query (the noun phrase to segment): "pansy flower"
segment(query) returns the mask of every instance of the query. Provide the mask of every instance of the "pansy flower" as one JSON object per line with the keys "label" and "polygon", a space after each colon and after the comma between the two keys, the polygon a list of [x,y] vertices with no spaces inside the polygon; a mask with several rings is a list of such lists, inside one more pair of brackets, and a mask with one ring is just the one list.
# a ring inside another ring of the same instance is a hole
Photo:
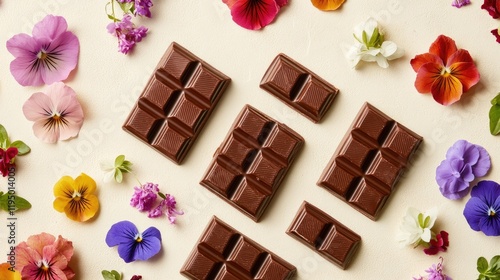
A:
{"label": "pansy flower", "polygon": [[99,202],[97,196],[94,194],[96,190],[96,184],[94,180],[86,174],[83,173],[75,179],[68,176],[64,176],[54,185],[54,194],[56,198],[53,203],[53,207],[59,212],[64,212],[67,217],[75,221],[83,222],[92,218],[97,212],[99,208]]}
{"label": "pansy flower", "polygon": [[0,264],[0,279],[5,280],[21,280],[21,275],[19,271],[13,269],[11,265],[8,263],[4,263]]}
{"label": "pansy flower", "polygon": [[161,249],[161,233],[156,227],[150,227],[142,233],[140,233],[135,225],[129,221],[122,221],[113,225],[108,232],[105,240],[107,245],[110,247],[118,246],[118,252],[120,257],[127,263],[138,260],[147,260],[157,254]]}
{"label": "pansy flower", "polygon": [[473,86],[479,82],[480,75],[469,52],[465,50],[457,48],[454,40],[441,34],[431,45],[428,53],[421,54],[412,59],[410,63],[417,75],[415,85],[418,92],[423,93],[432,93],[433,98],[439,103],[443,105],[449,105],[459,100],[464,92],[466,92]]}
{"label": "pansy flower", "polygon": [[481,231],[488,236],[500,236],[500,185],[493,181],[484,180],[479,182],[476,186],[472,188],[471,197],[466,204],[463,213],[470,227],[476,231]]}
{"label": "pansy flower", "polygon": [[33,128],[34,134],[43,141],[49,143],[54,143],[60,140],[65,140],[77,136],[83,124],[84,116],[82,108],[73,89],[61,82],[49,86],[46,93],[38,92],[33,94],[23,105],[23,112],[27,120],[34,121]]}
{"label": "pansy flower", "polygon": [[71,32],[67,30],[67,22],[63,17],[59,16],[47,15],[44,19],[35,25],[32,32],[32,36],[25,34],[18,34],[9,39],[6,44],[8,50],[15,58],[10,65],[10,71],[18,83],[24,86],[39,86],[45,84],[50,84],[64,80],[68,77],[70,73],[77,65],[79,49],[79,42],[76,36]]}
{"label": "pansy flower", "polygon": [[484,2],[481,7],[481,8],[485,10],[495,19],[500,18],[500,0],[484,0]]}
{"label": "pansy flower", "polygon": [[312,4],[317,8],[320,10],[327,11],[332,10],[336,10],[346,1],[344,0],[311,0]]}
{"label": "pansy flower", "polygon": [[229,7],[234,22],[247,29],[254,30],[260,29],[271,23],[277,15],[281,7],[287,4],[288,0],[221,0]]}
{"label": "pansy flower", "polygon": [[16,270],[21,271],[22,279],[47,280],[61,280],[72,279],[76,275],[68,265],[73,255],[73,247],[72,242],[65,239],[60,236],[57,239],[49,233],[42,233],[41,234],[30,236],[26,242],[22,242],[16,246]]}

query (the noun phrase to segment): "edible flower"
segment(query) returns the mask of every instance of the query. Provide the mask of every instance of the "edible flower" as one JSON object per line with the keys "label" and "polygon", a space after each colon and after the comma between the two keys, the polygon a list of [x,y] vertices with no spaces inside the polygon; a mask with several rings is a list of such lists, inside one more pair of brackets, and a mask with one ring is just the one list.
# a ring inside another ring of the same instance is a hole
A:
{"label": "edible flower", "polygon": [[105,240],[107,245],[110,247],[118,246],[118,252],[120,257],[127,263],[138,260],[147,260],[157,254],[161,249],[161,233],[156,227],[150,227],[142,233],[140,233],[135,225],[129,221],[122,221],[113,225],[108,232]]}
{"label": "edible flower", "polygon": [[470,0],[453,0],[452,2],[452,6],[459,8],[461,8],[463,6],[470,4]]}
{"label": "edible flower", "polygon": [[59,235],[57,239],[49,233],[42,233],[30,236],[26,242],[22,242],[16,246],[16,270],[21,272],[22,279],[64,280],[73,278],[75,274],[72,269],[68,266],[73,254],[73,247],[72,242],[65,239]]}
{"label": "edible flower", "polygon": [[433,98],[439,103],[443,105],[449,105],[454,103],[460,99],[463,93],[467,92],[470,88],[479,82],[480,75],[469,52],[465,50],[457,48],[454,40],[441,34],[432,44],[429,49],[429,52],[415,56],[410,62],[414,70],[417,74],[415,86],[419,93],[432,93]]}
{"label": "edible flower", "polygon": [[312,4],[317,8],[324,11],[336,10],[346,1],[344,0],[311,0]]}
{"label": "edible flower", "polygon": [[21,280],[21,276],[20,272],[16,270],[8,263],[3,263],[1,264],[0,265],[0,279],[7,280]]}
{"label": "edible flower", "polygon": [[423,213],[413,207],[409,207],[401,225],[398,237],[401,246],[409,245],[413,245],[416,247],[421,244],[428,244],[433,236],[432,229],[437,218],[437,208],[433,208],[428,211]]}
{"label": "edible flower", "polygon": [[4,178],[8,175],[9,171],[13,165],[15,157],[18,155],[18,149],[15,147],[9,147],[9,148],[5,150],[0,148],[0,173],[1,173]]}
{"label": "edible flower", "polygon": [[166,215],[171,224],[174,224],[176,220],[176,215],[182,215],[185,213],[182,211],[180,211],[176,209],[176,202],[175,197],[169,194],[164,195],[163,193],[159,192],[158,191],[159,196],[163,198],[163,199],[158,205],[158,206],[153,209],[149,211],[148,216],[149,218],[153,218],[160,217],[164,215]]}
{"label": "edible flower", "polygon": [[439,186],[439,190],[446,198],[454,200],[462,198],[468,194],[470,184],[475,178],[485,176],[491,166],[490,157],[487,151],[481,146],[470,143],[465,140],[459,140],[448,149],[445,160],[443,160],[436,170],[436,180]]}
{"label": "edible flower", "polygon": [[476,186],[472,188],[471,197],[466,204],[463,213],[470,227],[476,231],[481,231],[488,236],[500,236],[500,185],[493,181],[484,180],[479,182]]}
{"label": "edible flower", "polygon": [[434,264],[429,268],[425,271],[428,275],[425,277],[420,276],[418,277],[413,277],[413,280],[452,280],[452,278],[444,274],[443,269],[443,259],[444,258],[440,257],[440,262],[436,264]]}
{"label": "edible flower", "polygon": [[428,255],[434,255],[438,253],[439,252],[446,252],[447,248],[449,245],[449,240],[448,238],[449,234],[445,231],[440,231],[440,233],[436,235],[435,239],[430,240],[430,245],[428,248],[424,249],[424,253]]}
{"label": "edible flower", "polygon": [[489,14],[495,19],[496,19],[500,18],[500,0],[484,0],[484,2],[481,7],[481,9],[487,10]]}
{"label": "edible flower", "polygon": [[82,108],[77,98],[74,90],[60,81],[49,86],[46,93],[40,92],[35,93],[23,104],[23,113],[27,119],[34,122],[33,127],[33,131],[36,137],[47,143],[55,143],[59,140],[65,140],[77,136],[83,124],[84,116]]}
{"label": "edible flower", "polygon": [[126,54],[133,50],[136,44],[142,41],[143,38],[147,36],[148,28],[142,26],[136,27],[134,23],[132,23],[131,19],[131,15],[127,14],[119,21],[114,22],[108,24],[107,28],[108,32],[118,38],[118,48],[121,53]]}
{"label": "edible flower", "polygon": [[148,211],[152,209],[157,197],[159,191],[158,184],[147,183],[138,187],[134,187],[134,193],[130,201],[130,205],[136,208],[141,212]]}
{"label": "edible flower", "polygon": [[271,23],[277,15],[281,7],[285,6],[288,2],[288,0],[222,0],[228,7],[231,11],[233,21],[239,25],[247,29],[254,30],[260,29]]}
{"label": "edible flower", "polygon": [[99,202],[97,196],[94,194],[96,190],[96,184],[94,180],[86,174],[83,173],[75,179],[68,176],[64,176],[54,185],[54,195],[56,198],[53,203],[53,207],[59,212],[64,212],[68,218],[75,221],[84,222],[95,216],[99,208]]}
{"label": "edible flower", "polygon": [[500,29],[498,28],[494,28],[496,29],[491,30],[491,32],[495,38],[497,43],[500,43]]}
{"label": "edible flower", "polygon": [[0,124],[0,174],[4,177],[8,176],[9,170],[16,164],[14,164],[16,156],[21,156],[25,155],[31,151],[30,147],[22,141],[18,140],[11,142],[8,134],[4,126]]}
{"label": "edible flower", "polygon": [[23,86],[39,86],[47,83],[47,85],[64,80],[68,77],[71,71],[76,67],[78,60],[79,46],[79,42],[76,36],[71,32],[67,30],[67,22],[63,17],[59,16],[48,15],[35,25],[32,32],[32,36],[23,33],[14,36],[7,41],[6,45],[8,50],[15,58],[10,65],[10,70],[16,81]]}
{"label": "edible flower", "polygon": [[132,163],[130,161],[126,160],[124,155],[120,155],[115,158],[114,163],[105,162],[101,162],[100,166],[102,170],[106,172],[103,181],[105,182],[109,182],[114,179],[117,183],[121,183],[123,179],[123,173],[128,173],[132,171],[131,167]]}
{"label": "edible flower", "polygon": [[400,48],[392,41],[385,41],[383,33],[379,28],[376,20],[371,17],[366,20],[366,21],[359,24],[354,28],[354,37],[356,40],[355,44],[349,48],[345,55],[352,65],[355,68],[361,60],[368,62],[376,61],[379,66],[386,69],[389,66],[388,61],[402,57],[404,53],[404,50]]}

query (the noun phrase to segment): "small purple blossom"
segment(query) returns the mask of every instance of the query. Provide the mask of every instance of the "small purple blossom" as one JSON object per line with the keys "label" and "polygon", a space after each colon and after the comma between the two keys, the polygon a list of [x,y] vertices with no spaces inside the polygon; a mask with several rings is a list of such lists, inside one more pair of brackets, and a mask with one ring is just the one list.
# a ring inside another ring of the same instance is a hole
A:
{"label": "small purple blossom", "polygon": [[139,187],[134,187],[134,191],[135,190],[130,202],[130,205],[136,208],[141,212],[146,211],[150,211],[152,208],[157,198],[157,195],[159,191],[158,184],[147,183]]}
{"label": "small purple blossom", "polygon": [[144,16],[150,18],[151,18],[151,14],[150,7],[154,6],[153,5],[152,0],[135,0],[135,14],[140,16]]}
{"label": "small purple blossom", "polygon": [[118,39],[118,48],[120,52],[127,54],[135,48],[136,43],[141,42],[144,37],[146,37],[148,29],[143,26],[137,27],[132,23],[131,19],[131,15],[126,14],[121,21],[115,22],[108,24],[107,29],[109,33],[115,35]]}
{"label": "small purple blossom", "polygon": [[470,227],[476,231],[481,231],[488,236],[500,236],[500,185],[493,181],[484,180],[479,182],[476,186],[472,188],[471,197],[465,206],[463,213]]}
{"label": "small purple blossom", "polygon": [[418,277],[413,277],[413,280],[452,280],[452,278],[444,274],[443,269],[443,259],[444,258],[440,257],[440,262],[436,264],[434,264],[426,270],[424,271],[429,274],[425,277],[420,276]]}
{"label": "small purple blossom", "polygon": [[165,214],[169,220],[171,224],[174,224],[176,220],[176,215],[182,215],[185,213],[182,211],[180,211],[176,209],[176,202],[175,197],[169,194],[166,194],[164,199],[161,201],[159,205],[150,211],[149,210],[148,217],[150,218],[154,218],[159,217]]}
{"label": "small purple blossom", "polygon": [[469,191],[470,182],[472,182],[475,178],[484,176],[490,168],[491,164],[488,152],[482,147],[478,145],[472,144],[464,140],[458,140],[447,152],[446,157],[436,169],[436,180],[442,195],[449,199],[459,199],[465,196]]}
{"label": "small purple blossom", "polygon": [[466,5],[470,4],[470,0],[453,0],[452,2],[452,6],[459,8]]}

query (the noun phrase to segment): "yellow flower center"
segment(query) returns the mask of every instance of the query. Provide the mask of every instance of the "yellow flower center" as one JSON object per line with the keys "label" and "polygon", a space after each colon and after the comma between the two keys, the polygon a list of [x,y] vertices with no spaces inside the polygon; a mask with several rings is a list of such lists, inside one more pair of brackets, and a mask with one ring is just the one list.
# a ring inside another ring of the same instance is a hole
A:
{"label": "yellow flower center", "polygon": [[447,67],[443,67],[440,74],[445,77],[446,77],[450,76],[451,70],[451,69]]}
{"label": "yellow flower center", "polygon": [[82,196],[79,192],[75,191],[72,196],[73,200],[76,201],[80,201],[81,197]]}
{"label": "yellow flower center", "polygon": [[491,209],[489,209],[488,213],[489,211],[488,215],[491,217],[494,217],[496,214],[495,210]]}
{"label": "yellow flower center", "polygon": [[135,238],[136,242],[140,243],[141,241],[142,243],[143,238],[142,240],[142,236],[139,232],[138,234],[136,234]]}

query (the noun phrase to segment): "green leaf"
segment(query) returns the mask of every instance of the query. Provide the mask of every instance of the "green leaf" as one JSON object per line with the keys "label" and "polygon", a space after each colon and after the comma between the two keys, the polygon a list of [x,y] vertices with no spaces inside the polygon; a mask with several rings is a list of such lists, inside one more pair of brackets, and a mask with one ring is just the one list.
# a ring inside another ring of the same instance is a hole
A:
{"label": "green leaf", "polygon": [[123,164],[125,160],[125,156],[123,155],[119,155],[115,160],[115,167],[119,167],[123,165],[121,164]]}
{"label": "green leaf", "polygon": [[490,268],[490,271],[500,272],[500,255],[496,255],[491,259],[489,264]]}
{"label": "green leaf", "polygon": [[18,150],[18,155],[21,156],[26,154],[30,152],[31,151],[30,147],[23,142],[24,141],[16,140],[18,141],[14,141],[10,146],[12,147],[16,147]]}
{"label": "green leaf", "polygon": [[363,31],[362,36],[362,40],[365,45],[368,45],[367,34],[365,31]]}
{"label": "green leaf", "polygon": [[481,274],[485,273],[488,269],[488,261],[483,257],[479,257],[477,261],[477,269]]}
{"label": "green leaf", "polygon": [[114,21],[114,22],[121,21],[118,19],[114,16],[110,14],[107,14],[108,18]]}
{"label": "green leaf", "polygon": [[117,183],[121,183],[123,180],[123,175],[122,171],[118,168],[115,170],[115,174],[114,178]]}
{"label": "green leaf", "polygon": [[500,132],[500,92],[491,102],[492,106],[490,109],[489,113],[490,125],[490,133],[493,135],[498,135]]}
{"label": "green leaf", "polygon": [[126,2],[124,3],[118,3],[120,7],[125,14],[129,13],[133,13],[132,10],[134,8],[135,2],[130,2],[126,3]]}
{"label": "green leaf", "polygon": [[[8,212],[9,210],[9,199],[14,201],[13,205],[11,202],[10,206],[10,211],[14,206],[14,211],[30,209],[33,206],[27,200],[21,197],[16,195],[9,195],[9,193],[4,193],[0,198],[0,209],[1,209]],[[14,196],[14,198],[11,197]]]}
{"label": "green leaf", "polygon": [[7,142],[4,140],[8,139],[8,135],[6,130],[3,126],[3,125],[0,124],[0,143],[2,143],[2,147],[0,147],[4,149],[7,147],[3,146],[3,144],[3,143]]}
{"label": "green leaf", "polygon": [[158,192],[158,194],[162,199],[166,199],[166,197],[162,192]]}
{"label": "green leaf", "polygon": [[115,270],[109,271],[104,270],[101,272],[104,279],[107,280],[120,280],[122,279],[122,275]]}

